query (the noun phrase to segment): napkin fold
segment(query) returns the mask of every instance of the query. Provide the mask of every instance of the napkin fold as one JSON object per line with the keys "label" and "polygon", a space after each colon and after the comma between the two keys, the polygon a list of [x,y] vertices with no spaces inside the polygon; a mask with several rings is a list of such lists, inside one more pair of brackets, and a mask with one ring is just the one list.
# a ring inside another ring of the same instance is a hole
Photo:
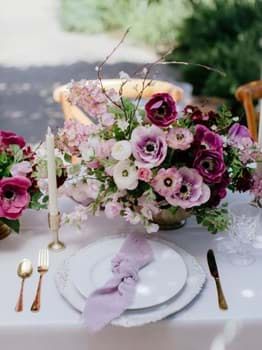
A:
{"label": "napkin fold", "polygon": [[96,332],[100,330],[114,319],[120,316],[131,304],[134,298],[136,285],[139,279],[138,274],[139,270],[148,264],[153,260],[153,251],[146,237],[142,234],[131,233],[127,237],[122,246],[118,254],[111,260],[113,277],[108,280],[103,287],[96,290],[87,298],[85,307],[81,317],[83,322],[91,332]]}

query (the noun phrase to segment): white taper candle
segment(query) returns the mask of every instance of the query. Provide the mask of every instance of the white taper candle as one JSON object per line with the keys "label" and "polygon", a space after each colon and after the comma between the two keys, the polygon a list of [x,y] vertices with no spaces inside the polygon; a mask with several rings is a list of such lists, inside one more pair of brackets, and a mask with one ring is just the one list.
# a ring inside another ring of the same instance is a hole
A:
{"label": "white taper candle", "polygon": [[57,187],[56,170],[55,153],[54,140],[54,136],[51,131],[50,127],[48,127],[46,138],[47,157],[48,175],[48,182],[49,204],[49,211],[50,215],[56,215],[58,214],[57,193]]}

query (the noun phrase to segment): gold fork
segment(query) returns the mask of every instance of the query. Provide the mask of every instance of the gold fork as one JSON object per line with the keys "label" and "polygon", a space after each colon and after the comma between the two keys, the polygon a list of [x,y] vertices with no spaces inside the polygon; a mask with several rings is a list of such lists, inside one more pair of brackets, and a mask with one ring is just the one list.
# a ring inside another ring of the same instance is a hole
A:
{"label": "gold fork", "polygon": [[31,307],[31,311],[33,312],[37,312],[40,310],[41,304],[41,291],[42,281],[44,274],[48,271],[49,265],[49,253],[47,249],[40,249],[38,256],[38,265],[37,270],[39,274],[40,274],[37,288],[35,298]]}

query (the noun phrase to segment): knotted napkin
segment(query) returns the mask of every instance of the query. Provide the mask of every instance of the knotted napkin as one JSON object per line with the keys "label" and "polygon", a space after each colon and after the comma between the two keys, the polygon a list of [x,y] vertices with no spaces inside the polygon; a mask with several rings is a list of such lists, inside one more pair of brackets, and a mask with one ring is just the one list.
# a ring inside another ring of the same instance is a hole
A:
{"label": "knotted napkin", "polygon": [[132,303],[134,298],[136,285],[138,281],[138,274],[139,270],[148,264],[153,260],[153,251],[148,241],[144,235],[132,233],[127,236],[118,254],[111,260],[113,277],[109,279],[103,287],[96,290],[88,297],[86,303],[82,316],[83,322],[92,333],[100,330],[114,319],[120,316]]}

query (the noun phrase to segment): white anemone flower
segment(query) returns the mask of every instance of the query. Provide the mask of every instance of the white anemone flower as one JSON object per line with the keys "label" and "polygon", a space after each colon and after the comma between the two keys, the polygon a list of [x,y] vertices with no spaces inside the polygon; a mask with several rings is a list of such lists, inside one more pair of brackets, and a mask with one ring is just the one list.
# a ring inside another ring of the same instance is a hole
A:
{"label": "white anemone flower", "polygon": [[120,161],[125,160],[129,158],[132,152],[131,144],[129,141],[123,140],[124,141],[119,141],[114,144],[112,148],[111,154],[113,158]]}
{"label": "white anemone flower", "polygon": [[119,162],[114,166],[113,173],[113,178],[119,190],[123,190],[127,189],[128,190],[132,190],[136,188],[138,184],[138,178],[137,171],[136,167],[127,160],[124,160]]}

